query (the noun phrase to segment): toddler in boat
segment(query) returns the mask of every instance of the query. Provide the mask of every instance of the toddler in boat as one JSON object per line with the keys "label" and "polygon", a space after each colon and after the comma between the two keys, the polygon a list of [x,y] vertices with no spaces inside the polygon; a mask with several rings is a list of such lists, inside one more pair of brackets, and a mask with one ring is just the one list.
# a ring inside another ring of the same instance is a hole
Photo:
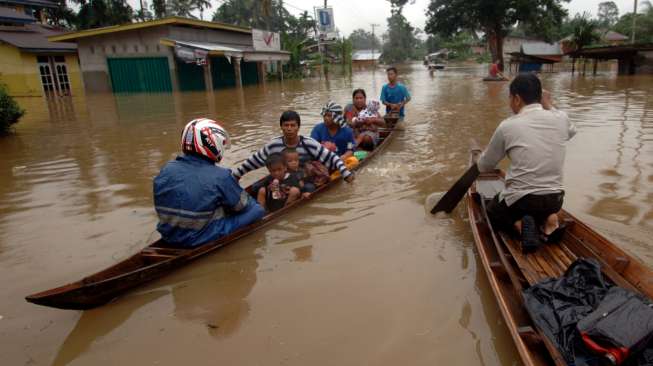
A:
{"label": "toddler in boat", "polygon": [[293,202],[299,198],[301,194],[300,187],[300,183],[295,176],[289,173],[286,163],[282,154],[278,153],[269,154],[266,165],[270,175],[263,180],[262,187],[258,189],[257,200],[262,207],[265,207],[268,212],[273,212],[282,208],[286,205]]}

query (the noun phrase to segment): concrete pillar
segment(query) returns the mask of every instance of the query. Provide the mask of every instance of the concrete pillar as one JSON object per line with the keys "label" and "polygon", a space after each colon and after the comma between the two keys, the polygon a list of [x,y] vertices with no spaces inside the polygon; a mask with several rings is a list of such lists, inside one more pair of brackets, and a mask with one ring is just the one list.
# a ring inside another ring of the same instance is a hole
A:
{"label": "concrete pillar", "polygon": [[283,73],[283,65],[282,61],[278,61],[278,65],[277,63],[278,69],[279,77],[282,82],[284,78]]}
{"label": "concrete pillar", "polygon": [[168,59],[170,77],[172,85],[172,91],[175,92],[179,91],[179,82],[177,72],[177,61],[171,48],[168,47],[167,57]]}
{"label": "concrete pillar", "polygon": [[265,84],[267,80],[266,81],[267,77],[266,66],[265,62],[259,61],[261,62],[257,62],[257,67],[259,84]]}
{"label": "concrete pillar", "polygon": [[213,92],[213,84],[211,68],[211,59],[207,57],[207,62],[203,67],[203,71],[205,86],[206,91],[209,92]]}
{"label": "concrete pillar", "polygon": [[241,63],[242,57],[231,56],[231,60],[234,68],[235,79],[236,85],[238,88],[242,87]]}

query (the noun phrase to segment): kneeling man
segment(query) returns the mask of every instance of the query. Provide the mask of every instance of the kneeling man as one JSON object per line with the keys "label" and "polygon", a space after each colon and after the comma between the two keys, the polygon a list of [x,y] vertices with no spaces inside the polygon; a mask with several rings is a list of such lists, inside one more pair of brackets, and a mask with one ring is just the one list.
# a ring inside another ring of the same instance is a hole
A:
{"label": "kneeling man", "polygon": [[567,141],[576,134],[575,127],[564,112],[556,110],[551,104],[548,92],[543,93],[540,81],[534,74],[521,74],[514,79],[510,85],[510,106],[515,115],[503,121],[497,128],[488,146],[479,159],[478,166],[480,172],[491,172],[504,157],[508,156],[510,163],[505,179],[505,187],[488,206],[488,215],[495,229],[507,231],[514,228],[521,234],[524,253],[534,251],[539,245],[541,236],[548,241],[559,240],[563,230],[559,226],[557,212],[561,210],[564,196],[563,177],[563,168]]}

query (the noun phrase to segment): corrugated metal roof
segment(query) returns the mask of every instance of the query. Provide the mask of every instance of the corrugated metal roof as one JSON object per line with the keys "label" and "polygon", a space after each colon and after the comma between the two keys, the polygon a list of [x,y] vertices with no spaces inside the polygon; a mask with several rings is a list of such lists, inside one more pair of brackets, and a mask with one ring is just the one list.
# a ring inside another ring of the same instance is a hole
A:
{"label": "corrugated metal roof", "polygon": [[0,41],[10,44],[24,51],[29,52],[76,52],[78,46],[74,43],[54,42],[48,41],[47,37],[53,35],[62,33],[54,28],[40,24],[30,24],[20,27],[0,27]]}
{"label": "corrugated metal roof", "polygon": [[0,20],[16,23],[22,24],[35,22],[36,20],[35,18],[26,14],[22,13],[10,8],[0,7]]}
{"label": "corrugated metal roof", "polygon": [[108,34],[118,32],[147,28],[166,25],[182,25],[201,28],[217,29],[242,33],[251,34],[252,32],[251,28],[242,27],[223,23],[199,20],[175,16],[165,18],[135,23],[124,24],[84,30],[62,34],[56,37],[52,37],[52,41],[74,41],[80,38]]}
{"label": "corrugated metal roof", "polygon": [[58,6],[58,2],[55,0],[2,0],[3,3],[12,4],[27,5],[37,7],[55,8]]}
{"label": "corrugated metal roof", "polygon": [[552,44],[543,42],[526,42],[521,45],[521,50],[523,54],[533,56],[553,56],[562,55],[562,51],[559,43]]}
{"label": "corrugated metal roof", "polygon": [[624,35],[617,32],[612,31],[608,31],[604,36],[604,40],[609,41],[621,41],[628,40],[628,37]]}
{"label": "corrugated metal roof", "polygon": [[357,50],[359,51],[354,51],[352,54],[352,60],[356,61],[371,60],[377,60],[379,59],[381,55],[381,51],[379,50]]}

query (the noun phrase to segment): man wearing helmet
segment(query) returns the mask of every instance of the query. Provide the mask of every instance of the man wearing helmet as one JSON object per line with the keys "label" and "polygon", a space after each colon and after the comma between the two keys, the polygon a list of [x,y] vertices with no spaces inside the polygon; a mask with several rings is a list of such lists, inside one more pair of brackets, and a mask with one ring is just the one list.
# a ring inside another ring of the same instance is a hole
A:
{"label": "man wearing helmet", "polygon": [[263,217],[264,209],[242,189],[232,175],[230,170],[217,165],[222,159],[225,151],[230,145],[229,134],[217,122],[207,119],[195,119],[187,124],[183,130],[181,144],[183,154],[165,165],[153,182],[154,202],[159,219],[157,229],[166,242],[183,247],[194,247],[220,238]]}

